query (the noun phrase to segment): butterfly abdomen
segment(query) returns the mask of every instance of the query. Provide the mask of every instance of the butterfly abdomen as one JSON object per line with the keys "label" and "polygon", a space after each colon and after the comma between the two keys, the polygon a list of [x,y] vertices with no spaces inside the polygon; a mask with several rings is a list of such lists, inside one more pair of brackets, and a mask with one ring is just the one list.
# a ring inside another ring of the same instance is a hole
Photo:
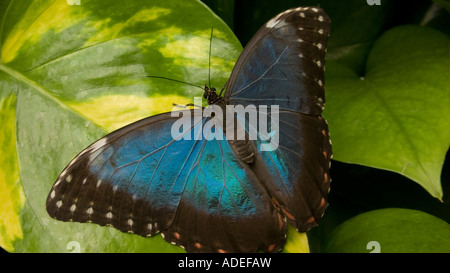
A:
{"label": "butterfly abdomen", "polygon": [[256,149],[247,132],[245,129],[237,119],[233,112],[228,108],[226,107],[227,103],[225,100],[221,99],[213,103],[219,106],[224,114],[222,123],[223,125],[223,131],[233,151],[239,159],[248,164],[252,164],[254,162],[254,158]]}
{"label": "butterfly abdomen", "polygon": [[248,140],[237,140],[233,141],[229,141],[230,145],[235,153],[238,155],[241,160],[248,164],[252,164],[254,161],[255,151],[254,153],[255,148],[253,144]]}

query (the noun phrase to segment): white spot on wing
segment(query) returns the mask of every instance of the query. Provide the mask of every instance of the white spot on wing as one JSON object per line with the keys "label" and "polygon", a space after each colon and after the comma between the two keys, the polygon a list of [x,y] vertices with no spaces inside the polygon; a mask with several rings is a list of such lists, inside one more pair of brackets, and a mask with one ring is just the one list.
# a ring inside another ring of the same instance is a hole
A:
{"label": "white spot on wing", "polygon": [[[60,177],[63,177],[67,174],[68,168],[66,167],[60,175]],[[73,161],[70,163],[69,162],[69,167],[71,165]]]}
{"label": "white spot on wing", "polygon": [[89,148],[85,149],[83,153],[79,155],[76,159],[78,159],[78,157],[80,157],[85,154],[89,154],[89,161],[91,162],[96,159],[93,157],[97,154],[94,152],[104,146],[107,142],[107,138],[103,138],[92,144]]}
{"label": "white spot on wing", "polygon": [[55,187],[61,183],[61,179],[58,179],[55,183],[54,187]]}
{"label": "white spot on wing", "polygon": [[94,143],[92,145],[90,149],[93,150],[95,150],[105,145],[107,141],[107,139],[105,138],[101,138],[101,139]]}
{"label": "white spot on wing", "polygon": [[266,27],[268,28],[272,28],[282,21],[279,20],[282,16],[289,13],[293,11],[295,9],[289,9],[291,10],[287,10],[279,14],[275,17],[270,20],[270,21],[266,23]]}
{"label": "white spot on wing", "polygon": [[272,28],[279,22],[274,18],[272,19],[266,23],[266,27],[268,28]]}

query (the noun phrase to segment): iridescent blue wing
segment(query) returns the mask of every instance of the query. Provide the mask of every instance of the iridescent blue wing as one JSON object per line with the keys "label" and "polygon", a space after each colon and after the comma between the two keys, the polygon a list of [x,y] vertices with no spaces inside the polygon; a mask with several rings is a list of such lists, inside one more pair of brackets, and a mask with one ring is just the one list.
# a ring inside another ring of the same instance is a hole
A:
{"label": "iridescent blue wing", "polygon": [[[331,147],[327,125],[321,115],[325,101],[324,88],[324,59],[330,28],[330,19],[322,9],[315,7],[290,9],[278,15],[263,26],[248,44],[239,58],[226,86],[225,100],[232,105],[254,105],[259,106],[279,105],[279,128],[272,126],[273,135],[278,137],[278,149],[271,151],[261,151],[257,154],[255,163],[252,167],[258,177],[268,190],[269,194],[284,213],[289,222],[303,232],[317,224],[326,208],[330,181],[329,174],[329,167],[331,155]],[[259,133],[256,143],[259,149],[264,142]]]}
{"label": "iridescent blue wing", "polygon": [[[280,109],[279,116],[279,129],[270,128],[279,134],[278,147],[272,151],[261,151],[261,145],[267,145],[267,141],[260,138],[256,141],[259,152],[256,157],[253,169],[272,197],[274,201],[284,214],[289,223],[302,232],[307,231],[318,224],[328,206],[327,199],[331,180],[329,176],[331,153],[331,144],[329,138],[327,124],[321,116],[306,115]],[[271,115],[269,111],[268,122],[271,126]]]}
{"label": "iridescent blue wing", "polygon": [[[248,166],[235,156],[226,140],[207,140],[199,135],[205,125],[211,118],[199,118],[191,127],[183,128],[183,133],[174,138],[171,133],[172,127],[178,118],[167,113],[147,118],[113,132],[89,146],[72,160],[57,179],[47,199],[47,210],[51,217],[64,221],[92,222],[102,225],[109,225],[125,232],[135,233],[144,236],[152,236],[160,231],[166,241],[182,246],[189,252],[253,252],[259,249],[266,251],[278,251],[284,245],[286,226],[271,199]],[[194,115],[194,110],[182,111]],[[180,138],[189,135],[191,140]],[[223,134],[218,128],[216,134]]]}
{"label": "iridescent blue wing", "polygon": [[251,105],[260,105],[277,104],[282,109],[313,115],[320,115],[325,101],[324,90],[324,59],[330,28],[330,19],[322,9],[315,7],[306,7],[288,10],[276,16],[264,25],[260,29],[249,42],[237,61],[226,87],[225,99],[232,104]]}

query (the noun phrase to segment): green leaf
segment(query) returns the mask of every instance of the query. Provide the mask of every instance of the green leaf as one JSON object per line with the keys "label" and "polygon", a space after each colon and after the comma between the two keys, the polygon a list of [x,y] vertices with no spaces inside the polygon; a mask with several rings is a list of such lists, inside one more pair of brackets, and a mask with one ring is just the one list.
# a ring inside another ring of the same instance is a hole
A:
{"label": "green leaf", "polygon": [[9,251],[22,252],[70,252],[74,243],[80,252],[179,252],[184,250],[167,243],[158,235],[153,238],[145,238],[98,225],[60,222],[50,218],[45,209],[46,198],[56,178],[68,162],[85,147],[108,132],[144,117],[171,110],[172,103],[185,104],[193,101],[193,96],[201,96],[203,92],[200,88],[165,80],[145,77],[149,75],[166,77],[200,85],[208,84],[209,78],[209,52],[211,28],[213,29],[211,60],[211,85],[219,87],[223,86],[242,48],[240,44],[228,27],[203,4],[197,1],[150,1],[86,1],[70,1],[12,1],[4,11],[1,36],[0,93],[2,130],[0,134],[1,148],[0,187],[1,191],[0,220],[0,245]]}
{"label": "green leaf", "polygon": [[350,69],[336,63],[328,62],[326,71],[327,103],[324,114],[328,121],[333,145],[334,159],[345,162],[359,164],[398,172],[417,182],[436,198],[442,199],[442,189],[440,183],[441,170],[450,142],[450,128],[447,123],[450,115],[449,49],[449,37],[441,32],[424,27],[414,26],[401,26],[387,31],[375,44],[368,59],[364,78],[360,78]]}
{"label": "green leaf", "polygon": [[450,252],[450,225],[444,221],[436,217],[424,212],[414,210],[389,208],[371,211],[359,215],[348,220],[335,229],[328,239],[325,248],[325,252],[344,253],[368,253],[374,251],[385,253],[437,253],[442,252],[446,253]]}
{"label": "green leaf", "polygon": [[282,253],[309,253],[310,251],[308,241],[307,233],[299,233],[295,228],[290,225],[288,225],[288,229],[287,234],[286,243],[282,251]]}
{"label": "green leaf", "polygon": [[233,30],[234,28],[234,5],[235,5],[234,1],[224,0],[202,0],[202,2],[206,4],[210,8],[223,20],[226,22],[229,27]]}
{"label": "green leaf", "polygon": [[398,1],[384,1],[382,5],[368,5],[366,1],[353,0],[349,0],[344,4],[338,1],[324,1],[323,6],[332,20],[332,31],[328,45],[326,59],[335,61],[352,69],[358,74],[361,74],[364,69],[364,65],[368,55],[374,43],[386,26],[390,15],[396,7]]}
{"label": "green leaf", "polygon": [[434,2],[442,7],[448,11],[446,12],[450,12],[450,1],[448,0],[433,0],[433,2]]}
{"label": "green leaf", "polygon": [[24,205],[25,199],[20,179],[16,153],[15,130],[15,123],[14,116],[16,104],[16,95],[14,92],[14,81],[3,73],[0,73],[0,123],[2,127],[2,132],[0,135],[0,167],[0,195],[0,245],[5,249],[9,251],[14,251],[14,242],[23,238],[23,234],[19,217],[20,211]]}

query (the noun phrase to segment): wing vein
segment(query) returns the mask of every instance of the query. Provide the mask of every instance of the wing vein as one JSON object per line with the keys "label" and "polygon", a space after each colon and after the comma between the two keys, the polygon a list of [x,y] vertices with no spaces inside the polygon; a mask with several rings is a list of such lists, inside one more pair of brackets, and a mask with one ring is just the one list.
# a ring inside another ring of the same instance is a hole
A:
{"label": "wing vein", "polygon": [[239,95],[241,93],[246,89],[257,82],[265,76],[267,72],[279,62],[281,58],[288,48],[289,47],[285,47],[285,48],[280,54],[280,55],[274,63],[259,77],[252,82],[242,88],[238,90],[233,94],[231,95],[235,96]]}

